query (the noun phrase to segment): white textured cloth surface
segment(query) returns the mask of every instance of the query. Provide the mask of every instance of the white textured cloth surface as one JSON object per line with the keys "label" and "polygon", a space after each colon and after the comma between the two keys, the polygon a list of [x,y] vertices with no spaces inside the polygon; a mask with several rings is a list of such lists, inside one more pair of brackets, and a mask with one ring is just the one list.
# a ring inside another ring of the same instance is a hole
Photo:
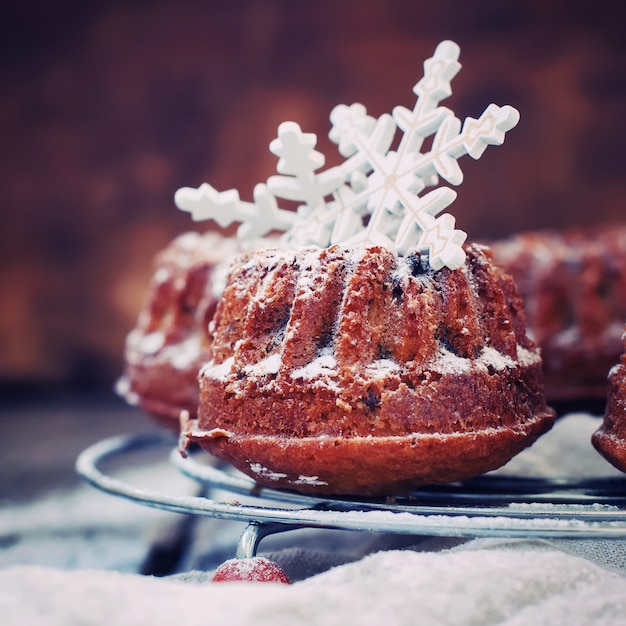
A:
{"label": "white textured cloth surface", "polygon": [[14,626],[71,626],[80,624],[128,626],[184,624],[190,626],[211,624],[284,626],[344,624],[381,625],[429,624],[446,625],[524,625],[623,626],[626,614],[626,579],[582,559],[536,544],[497,544],[476,540],[456,549],[440,552],[387,551],[370,555],[355,563],[341,566],[293,585],[246,583],[194,584],[102,571],[65,572],[34,567],[8,569],[0,572],[0,614],[3,624]]}
{"label": "white textured cloth surface", "polygon": [[[162,579],[137,574],[156,538],[173,534],[182,517],[149,509],[106,495],[86,486],[18,506],[0,506],[0,626],[121,625],[222,624],[242,626],[249,624],[295,625],[302,624],[461,624],[466,625],[565,624],[569,626],[626,624],[626,542],[615,540],[593,541],[585,540],[539,541],[475,540],[377,535],[339,531],[297,531],[266,538],[260,549],[282,565],[296,582],[290,586],[251,583],[209,583],[213,567],[232,556],[242,524],[209,519],[198,520],[191,543],[178,567],[179,574]],[[596,476],[617,474],[591,447],[588,438],[599,422],[588,415],[573,415],[559,421],[554,430],[500,471],[533,476]],[[166,492],[188,492],[196,487],[164,464],[131,472],[127,478],[134,484],[157,484]]]}

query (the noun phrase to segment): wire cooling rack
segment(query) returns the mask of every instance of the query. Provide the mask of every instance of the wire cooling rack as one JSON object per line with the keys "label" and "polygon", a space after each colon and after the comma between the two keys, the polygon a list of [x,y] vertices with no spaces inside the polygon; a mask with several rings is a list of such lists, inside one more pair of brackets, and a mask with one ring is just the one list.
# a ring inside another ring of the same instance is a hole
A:
{"label": "wire cooling rack", "polygon": [[[403,496],[390,499],[311,496],[289,491],[261,487],[243,474],[205,463],[207,455],[201,451],[184,459],[177,453],[175,440],[166,433],[155,432],[141,435],[127,435],[106,439],[87,448],[78,457],[75,468],[85,480],[102,491],[143,505],[168,511],[249,523],[237,548],[237,557],[253,556],[262,538],[270,534],[298,528],[317,528],[448,537],[563,538],[626,538],[626,477],[575,479],[544,479],[499,475],[489,475],[463,482],[424,488]],[[105,462],[114,460],[130,464],[139,452],[151,449],[169,455],[173,468],[202,485],[205,496],[171,494],[132,485],[101,469]],[[239,503],[234,496],[244,496],[247,503]]]}

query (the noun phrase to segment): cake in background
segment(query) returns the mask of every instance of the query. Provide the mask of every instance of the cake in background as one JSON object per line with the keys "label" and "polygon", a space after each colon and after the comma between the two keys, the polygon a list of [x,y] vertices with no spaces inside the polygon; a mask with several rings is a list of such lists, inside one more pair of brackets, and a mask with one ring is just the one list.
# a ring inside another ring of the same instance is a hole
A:
{"label": "cake in background", "polygon": [[623,352],[619,362],[611,368],[608,379],[610,386],[605,414],[602,426],[592,435],[592,442],[595,447],[609,462],[622,471],[626,473],[626,326],[624,326],[622,339],[623,343]]}
{"label": "cake in background", "polygon": [[192,415],[196,414],[199,396],[197,377],[200,367],[207,359],[211,338],[208,332],[208,325],[212,318],[220,296],[230,259],[239,249],[238,240],[210,232],[203,234],[191,232],[179,236],[157,256],[155,272],[148,288],[145,306],[140,313],[135,327],[127,336],[124,354],[125,370],[116,387],[118,393],[131,404],[137,404],[169,428],[178,431],[180,411],[185,410]]}
{"label": "cake in background", "polygon": [[608,390],[607,373],[617,361],[622,350],[622,335],[626,314],[626,225],[611,225],[597,228],[557,231],[530,232],[516,235],[504,240],[489,242],[495,258],[515,279],[526,309],[529,333],[541,348],[548,402],[561,411],[587,408],[599,414],[603,412]]}

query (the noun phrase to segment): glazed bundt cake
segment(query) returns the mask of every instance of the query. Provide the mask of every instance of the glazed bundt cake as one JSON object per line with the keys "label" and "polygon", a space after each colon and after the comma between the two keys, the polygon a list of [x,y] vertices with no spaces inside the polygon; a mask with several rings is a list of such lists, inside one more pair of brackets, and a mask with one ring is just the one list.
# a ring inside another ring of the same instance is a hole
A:
{"label": "glazed bundt cake", "polygon": [[226,274],[225,264],[239,249],[235,240],[226,238],[214,233],[201,234],[190,232],[177,237],[156,259],[156,269],[149,287],[145,306],[139,315],[136,326],[127,337],[125,347],[125,372],[117,385],[117,390],[130,404],[138,404],[161,422],[178,430],[180,410],[196,415],[199,396],[197,378],[199,368],[208,358],[210,339],[207,328],[214,314]]}
{"label": "glazed bundt cake", "polygon": [[626,225],[583,230],[525,233],[506,240],[490,243],[496,261],[514,277],[524,301],[530,335],[540,347],[544,363],[546,393],[549,403],[571,408],[587,400],[590,409],[597,405],[601,413],[607,392],[607,372],[618,361],[622,348],[621,336],[626,313]]}
{"label": "glazed bundt cake", "polygon": [[522,301],[510,276],[496,266],[488,249],[473,244],[466,248],[467,259],[462,269],[433,271],[418,253],[399,258],[384,247],[356,248],[335,244],[328,248],[309,247],[293,251],[269,249],[246,254],[234,263],[211,326],[210,358],[200,371],[200,406],[197,418],[182,418],[181,448],[195,441],[264,485],[323,494],[391,495],[425,484],[465,479],[499,467],[551,427],[555,413],[545,405],[540,353],[526,334]]}
{"label": "glazed bundt cake", "polygon": [[602,425],[594,434],[592,438],[593,445],[609,462],[622,471],[626,473],[626,325],[623,334],[623,352],[619,363],[611,369],[608,377],[610,386],[606,409]]}

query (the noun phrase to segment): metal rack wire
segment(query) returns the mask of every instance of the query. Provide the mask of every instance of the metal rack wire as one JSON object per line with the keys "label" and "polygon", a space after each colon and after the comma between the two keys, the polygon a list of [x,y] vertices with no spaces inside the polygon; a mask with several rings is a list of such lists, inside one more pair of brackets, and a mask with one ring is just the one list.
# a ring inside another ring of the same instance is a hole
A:
{"label": "metal rack wire", "polygon": [[[104,440],[88,448],[78,456],[76,470],[86,481],[102,491],[146,506],[176,512],[248,523],[239,541],[237,557],[254,556],[261,540],[271,534],[304,527],[402,534],[453,537],[560,538],[626,538],[626,477],[571,479],[544,479],[497,475],[489,475],[461,483],[428,487],[394,499],[327,497],[310,496],[290,491],[261,488],[248,477],[204,463],[193,455],[184,459],[178,454],[171,436],[159,432],[142,435],[127,435]],[[207,497],[163,493],[157,490],[136,487],[103,471],[100,467],[110,460],[131,461],[134,454],[147,449],[158,449],[169,455],[173,467],[205,487]],[[246,497],[247,505],[232,500],[234,495]],[[229,496],[229,501],[214,499],[225,494]]]}

